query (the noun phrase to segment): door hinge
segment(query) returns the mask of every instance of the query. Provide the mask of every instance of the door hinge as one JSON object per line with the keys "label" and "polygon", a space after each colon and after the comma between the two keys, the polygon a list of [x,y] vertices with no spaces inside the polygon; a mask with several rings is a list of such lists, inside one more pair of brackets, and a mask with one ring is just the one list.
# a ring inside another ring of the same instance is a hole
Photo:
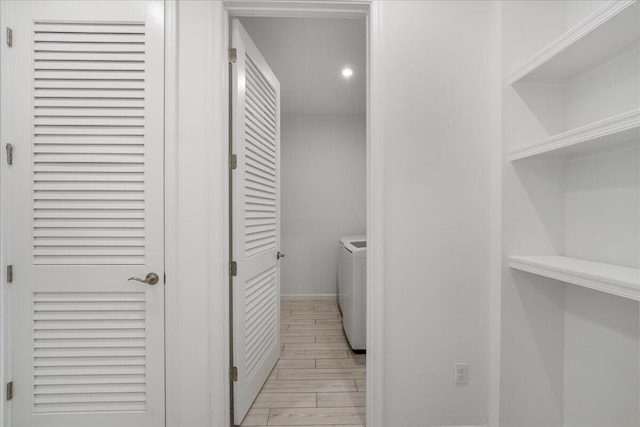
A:
{"label": "door hinge", "polygon": [[235,48],[230,48],[228,52],[228,58],[229,64],[235,64],[237,60],[237,49]]}
{"label": "door hinge", "polygon": [[13,266],[8,264],[6,272],[6,277],[7,283],[12,283],[13,281]]}
{"label": "door hinge", "polygon": [[230,377],[231,377],[231,381],[235,382],[238,381],[238,370],[235,366],[231,368]]}
{"label": "door hinge", "polygon": [[232,154],[230,160],[230,168],[233,170],[237,169],[237,156],[236,154]]}
{"label": "door hinge", "polygon": [[9,401],[13,399],[13,381],[6,383],[6,400]]}
{"label": "door hinge", "polygon": [[6,43],[8,47],[12,47],[13,43],[13,31],[11,27],[6,27]]}
{"label": "door hinge", "polygon": [[9,143],[7,143],[6,146],[6,152],[8,166],[13,164],[13,145]]}
{"label": "door hinge", "polygon": [[233,261],[230,264],[230,273],[232,277],[238,276],[237,275],[237,271],[238,273],[237,266],[237,262]]}

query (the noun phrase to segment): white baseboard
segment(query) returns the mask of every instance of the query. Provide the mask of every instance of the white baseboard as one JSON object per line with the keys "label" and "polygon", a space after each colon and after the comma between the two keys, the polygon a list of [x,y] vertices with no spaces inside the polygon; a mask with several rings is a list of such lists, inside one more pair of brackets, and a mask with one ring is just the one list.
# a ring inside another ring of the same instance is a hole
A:
{"label": "white baseboard", "polygon": [[281,297],[282,300],[289,300],[293,299],[306,300],[335,300],[338,296],[335,294],[282,294]]}

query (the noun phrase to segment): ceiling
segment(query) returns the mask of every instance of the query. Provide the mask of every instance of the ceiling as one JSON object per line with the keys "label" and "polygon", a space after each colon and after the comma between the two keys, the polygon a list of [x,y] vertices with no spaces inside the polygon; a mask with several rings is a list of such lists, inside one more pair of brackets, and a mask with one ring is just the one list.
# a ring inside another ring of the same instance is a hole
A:
{"label": "ceiling", "polygon": [[[270,18],[252,18],[241,18],[243,25],[280,81],[282,112],[286,114],[294,113],[307,114],[364,114],[366,109],[365,91],[366,85],[366,48],[365,19]],[[342,76],[341,71],[346,65],[354,70],[353,76],[347,79]]]}

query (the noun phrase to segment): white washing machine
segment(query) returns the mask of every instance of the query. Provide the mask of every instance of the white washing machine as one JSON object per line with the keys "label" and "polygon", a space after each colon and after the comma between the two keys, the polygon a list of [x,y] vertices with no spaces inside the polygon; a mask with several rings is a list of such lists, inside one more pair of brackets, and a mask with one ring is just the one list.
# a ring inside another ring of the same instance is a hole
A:
{"label": "white washing machine", "polygon": [[351,348],[358,353],[364,353],[366,349],[366,236],[345,236],[340,239],[338,262],[338,301],[342,315],[343,327]]}

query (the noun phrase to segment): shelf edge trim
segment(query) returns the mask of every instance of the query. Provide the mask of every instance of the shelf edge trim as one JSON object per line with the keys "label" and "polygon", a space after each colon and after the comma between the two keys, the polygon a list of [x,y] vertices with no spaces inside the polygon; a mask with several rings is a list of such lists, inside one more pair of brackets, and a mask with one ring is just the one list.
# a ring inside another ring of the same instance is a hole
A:
{"label": "shelf edge trim", "polygon": [[598,9],[584,20],[579,23],[567,31],[544,48],[536,53],[510,74],[509,84],[512,85],[516,84],[533,71],[588,34],[628,7],[636,3],[636,0],[611,0]]}
{"label": "shelf edge trim", "polygon": [[521,148],[513,149],[509,151],[509,161],[521,160],[542,154],[548,153],[582,143],[596,140],[600,138],[617,134],[635,128],[640,128],[640,109],[636,109],[606,119],[558,134]]}
{"label": "shelf edge trim", "polygon": [[547,266],[543,267],[535,263],[528,262],[519,258],[509,257],[508,265],[511,268],[549,278],[595,290],[629,299],[640,301],[640,287],[632,283],[616,280],[608,279],[598,276]]}

